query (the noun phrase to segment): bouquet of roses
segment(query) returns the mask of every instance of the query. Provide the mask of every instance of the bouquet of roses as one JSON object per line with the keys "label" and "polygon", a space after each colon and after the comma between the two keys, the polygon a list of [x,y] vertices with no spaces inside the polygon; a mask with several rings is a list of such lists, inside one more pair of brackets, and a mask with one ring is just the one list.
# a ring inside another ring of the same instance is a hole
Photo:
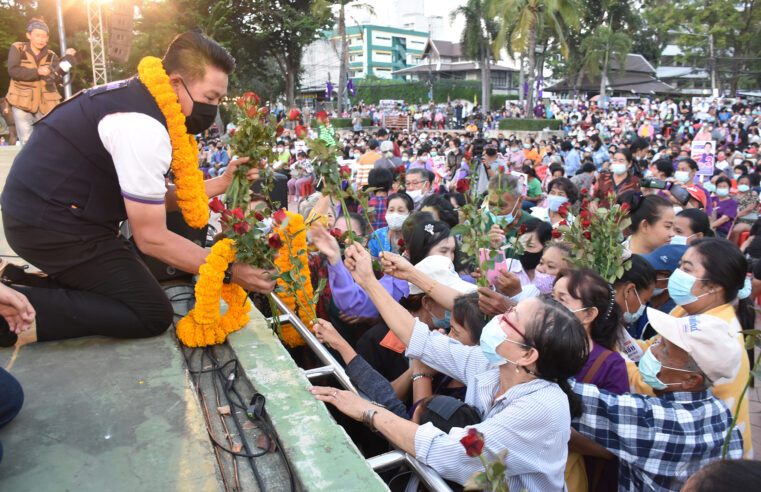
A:
{"label": "bouquet of roses", "polygon": [[[613,203],[609,209],[600,207],[593,209],[587,199],[583,200],[575,214],[577,218],[570,224],[564,219],[553,232],[553,237],[561,238],[573,246],[573,255],[567,259],[575,265],[582,267],[587,267],[597,272],[610,283],[622,277],[624,273],[631,265],[630,254],[624,243],[624,231],[632,223],[628,217],[629,205],[625,203],[620,205],[615,203],[615,197],[611,195],[608,202]],[[567,217],[570,212],[570,206],[561,206],[558,211],[562,217]]]}

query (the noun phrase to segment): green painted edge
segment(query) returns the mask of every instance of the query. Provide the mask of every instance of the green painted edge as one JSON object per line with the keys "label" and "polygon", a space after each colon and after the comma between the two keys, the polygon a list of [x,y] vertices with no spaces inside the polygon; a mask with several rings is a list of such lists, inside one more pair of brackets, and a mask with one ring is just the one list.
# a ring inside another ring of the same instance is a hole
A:
{"label": "green painted edge", "polygon": [[253,385],[266,399],[266,411],[276,430],[292,468],[304,490],[360,490],[364,492],[389,490],[383,481],[370,467],[343,428],[336,423],[322,402],[317,401],[307,388],[311,385],[277,338],[268,327],[264,316],[254,308],[250,313],[251,321],[240,330],[229,335],[227,340],[235,352],[247,376]]}

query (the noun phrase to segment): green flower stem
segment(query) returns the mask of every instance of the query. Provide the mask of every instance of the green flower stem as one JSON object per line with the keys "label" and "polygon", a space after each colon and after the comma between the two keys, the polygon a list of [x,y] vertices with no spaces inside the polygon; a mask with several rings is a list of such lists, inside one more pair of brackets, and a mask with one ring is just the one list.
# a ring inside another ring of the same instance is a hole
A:
{"label": "green flower stem", "polygon": [[478,455],[478,456],[481,461],[483,466],[484,466],[486,475],[488,480],[490,484],[493,484],[493,478],[490,473],[490,469],[486,460],[483,455],[483,453],[482,453]]}
{"label": "green flower stem", "polygon": [[274,292],[267,295],[268,300],[271,312],[271,317],[272,321],[271,323],[271,327],[276,334],[281,338],[283,337],[280,320],[280,315],[279,310],[273,298],[275,294]]}
{"label": "green flower stem", "polygon": [[741,405],[748,389],[754,377],[753,372],[758,366],[761,361],[761,353],[760,353],[752,369],[749,373],[748,377],[736,406],[733,419],[724,441],[722,452],[722,458],[726,458],[726,456],[731,435],[736,425]]}
{"label": "green flower stem", "polygon": [[[304,283],[297,279],[293,281],[298,285],[307,301],[308,306],[304,306],[296,294],[296,288],[292,286],[290,290],[295,300],[307,314],[312,322],[316,320],[316,312],[311,304],[311,299],[309,299],[305,290]],[[299,256],[293,254],[292,245],[292,239],[288,233],[284,231],[285,232],[286,244],[291,258],[297,257]]]}

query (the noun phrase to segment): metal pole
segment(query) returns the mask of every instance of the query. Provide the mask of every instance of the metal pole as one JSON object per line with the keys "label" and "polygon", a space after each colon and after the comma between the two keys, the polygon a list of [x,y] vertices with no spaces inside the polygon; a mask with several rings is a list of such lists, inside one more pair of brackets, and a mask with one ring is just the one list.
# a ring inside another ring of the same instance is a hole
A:
{"label": "metal pole", "polygon": [[[58,24],[61,56],[62,58],[64,56],[67,48],[65,35],[64,22],[62,11],[61,0],[56,0],[56,8]],[[64,90],[65,98],[70,98],[72,94],[71,85],[71,76],[67,73],[64,78]]]}
{"label": "metal pole", "polygon": [[718,92],[716,72],[716,61],[714,47],[714,40],[713,36],[710,32],[708,35],[709,45],[709,49],[711,69],[711,76],[712,96],[717,99],[718,96]]}

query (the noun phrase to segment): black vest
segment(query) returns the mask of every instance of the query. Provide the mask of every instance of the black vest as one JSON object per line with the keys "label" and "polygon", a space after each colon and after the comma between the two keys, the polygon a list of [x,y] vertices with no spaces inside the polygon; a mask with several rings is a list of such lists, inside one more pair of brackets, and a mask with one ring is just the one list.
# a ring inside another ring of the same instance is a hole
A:
{"label": "black vest", "polygon": [[111,156],[100,141],[98,125],[102,118],[110,114],[122,112],[134,112],[146,114],[167,127],[165,119],[152,96],[138,78],[133,78],[96,87],[81,92],[58,106],[37,124],[28,142],[14,160],[0,199],[2,211],[27,224],[66,233],[85,236],[116,232],[119,222],[127,218],[116,171]]}

